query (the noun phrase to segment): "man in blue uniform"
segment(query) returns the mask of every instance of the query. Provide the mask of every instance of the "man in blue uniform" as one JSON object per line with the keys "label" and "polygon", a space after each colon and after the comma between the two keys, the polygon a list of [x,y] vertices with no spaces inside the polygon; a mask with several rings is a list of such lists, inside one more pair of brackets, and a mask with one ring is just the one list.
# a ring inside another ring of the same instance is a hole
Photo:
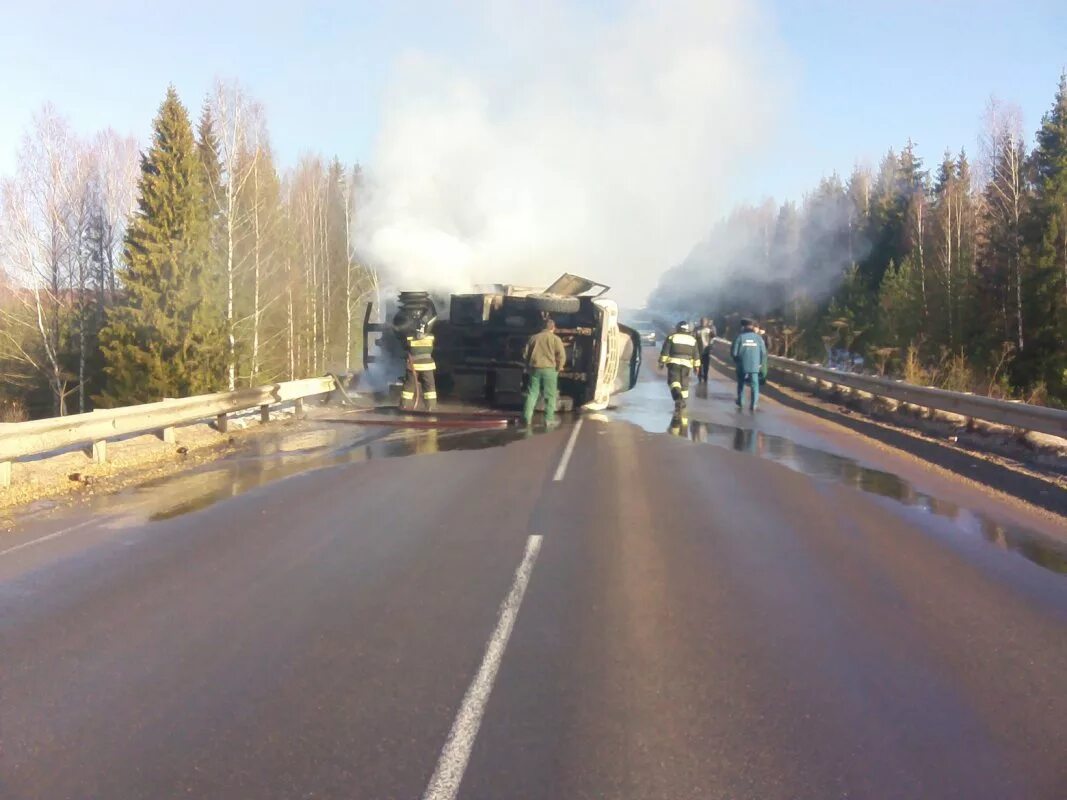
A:
{"label": "man in blue uniform", "polygon": [[737,369],[737,397],[736,404],[739,409],[743,408],[744,389],[747,383],[751,389],[751,401],[750,408],[753,412],[758,408],[760,375],[767,363],[767,349],[763,339],[756,331],[753,321],[749,319],[742,319],[742,331],[734,341],[731,353]]}

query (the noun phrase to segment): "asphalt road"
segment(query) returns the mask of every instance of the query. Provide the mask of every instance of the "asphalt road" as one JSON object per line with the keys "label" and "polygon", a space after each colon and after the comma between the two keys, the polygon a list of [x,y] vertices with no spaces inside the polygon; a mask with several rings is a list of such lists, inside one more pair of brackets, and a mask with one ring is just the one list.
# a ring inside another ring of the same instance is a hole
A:
{"label": "asphalt road", "polygon": [[718,380],[694,403],[689,423],[673,437],[665,386],[645,381],[620,409],[542,434],[428,432],[384,438],[382,431],[280,471],[277,457],[222,466],[87,509],[30,521],[0,541],[0,798],[485,798],[812,799],[841,798],[1067,798],[1067,564],[1063,521],[1041,517],[769,402],[756,417],[732,411],[727,383]]}

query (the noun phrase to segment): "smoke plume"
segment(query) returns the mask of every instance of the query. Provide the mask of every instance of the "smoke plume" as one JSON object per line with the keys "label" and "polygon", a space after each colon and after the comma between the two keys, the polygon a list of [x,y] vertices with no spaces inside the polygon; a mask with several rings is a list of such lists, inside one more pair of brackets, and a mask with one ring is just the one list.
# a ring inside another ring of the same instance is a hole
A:
{"label": "smoke plume", "polygon": [[750,0],[683,0],[669,3],[631,2],[608,18],[549,3],[532,19],[525,3],[494,11],[482,21],[503,58],[483,60],[477,67],[415,52],[403,57],[387,93],[383,124],[370,167],[368,194],[356,235],[362,254],[396,286],[456,290],[491,281],[543,286],[565,270],[613,284],[615,297],[628,304],[641,304],[664,268],[682,260],[721,212],[738,177],[759,149],[776,103],[770,28]]}

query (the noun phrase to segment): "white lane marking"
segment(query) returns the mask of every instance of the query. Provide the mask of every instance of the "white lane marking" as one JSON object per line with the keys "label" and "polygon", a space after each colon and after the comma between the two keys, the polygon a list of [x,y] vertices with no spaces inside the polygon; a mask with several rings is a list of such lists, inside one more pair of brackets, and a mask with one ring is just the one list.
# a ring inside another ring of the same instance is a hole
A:
{"label": "white lane marking", "polygon": [[24,543],[0,551],[0,557],[44,542],[53,539],[60,537],[87,526],[97,521],[91,519],[83,522]]}
{"label": "white lane marking", "polygon": [[564,478],[568,464],[573,452],[577,438],[581,428],[584,419],[579,419],[574,428],[566,446],[562,457],[554,476],[554,481],[559,482]]}
{"label": "white lane marking", "polygon": [[528,539],[522,561],[516,571],[511,590],[500,607],[497,625],[489,641],[480,667],[465,695],[441,753],[434,772],[422,800],[454,800],[457,796],[498,670],[542,543],[542,535],[531,535]]}

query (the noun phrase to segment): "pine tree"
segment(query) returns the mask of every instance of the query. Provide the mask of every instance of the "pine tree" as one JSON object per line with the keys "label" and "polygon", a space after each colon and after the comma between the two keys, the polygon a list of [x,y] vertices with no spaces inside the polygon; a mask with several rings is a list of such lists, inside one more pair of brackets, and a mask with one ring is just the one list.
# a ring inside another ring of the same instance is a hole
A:
{"label": "pine tree", "polygon": [[218,389],[222,380],[224,354],[221,322],[217,313],[217,284],[207,266],[210,249],[210,228],[205,211],[204,178],[188,114],[171,86],[154,121],[152,143],[142,158],[138,190],[138,205],[127,230],[121,273],[121,296],[109,313],[100,337],[106,365],[107,382],[98,402],[111,406],[182,396]]}

